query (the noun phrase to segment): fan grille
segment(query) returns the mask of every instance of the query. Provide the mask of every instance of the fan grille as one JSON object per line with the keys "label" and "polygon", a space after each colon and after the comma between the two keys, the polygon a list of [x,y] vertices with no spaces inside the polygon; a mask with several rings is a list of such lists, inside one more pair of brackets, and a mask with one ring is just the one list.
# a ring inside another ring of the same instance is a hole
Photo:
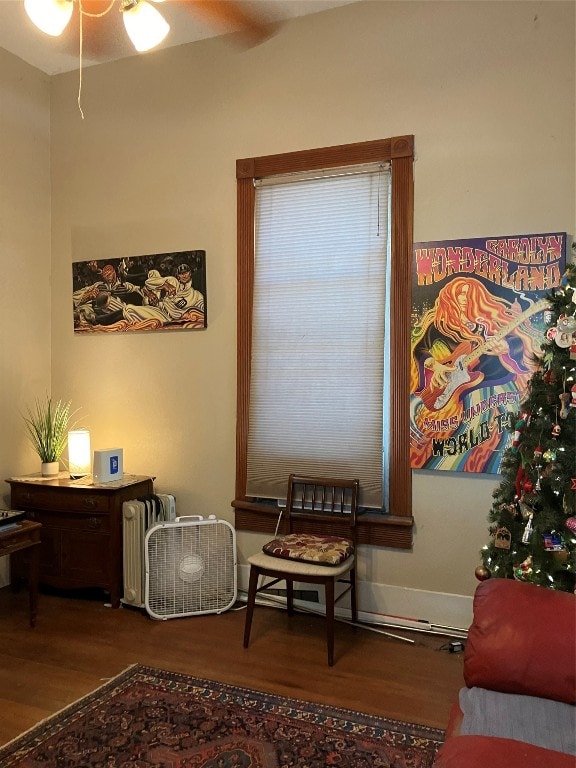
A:
{"label": "fan grille", "polygon": [[227,521],[212,521],[163,523],[150,529],[146,537],[146,609],[151,616],[164,619],[181,616],[223,612],[236,601],[236,558],[235,531]]}

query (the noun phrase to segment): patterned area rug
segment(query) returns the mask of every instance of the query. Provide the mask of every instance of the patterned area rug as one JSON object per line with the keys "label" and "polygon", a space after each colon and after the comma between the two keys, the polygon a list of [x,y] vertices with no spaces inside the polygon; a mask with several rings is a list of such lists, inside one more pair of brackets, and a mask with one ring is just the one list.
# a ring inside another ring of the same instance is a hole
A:
{"label": "patterned area rug", "polygon": [[142,666],[134,665],[98,689],[37,726],[0,749],[0,767],[7,768],[305,768],[430,768],[443,737],[440,730],[371,716],[348,710],[315,704]]}

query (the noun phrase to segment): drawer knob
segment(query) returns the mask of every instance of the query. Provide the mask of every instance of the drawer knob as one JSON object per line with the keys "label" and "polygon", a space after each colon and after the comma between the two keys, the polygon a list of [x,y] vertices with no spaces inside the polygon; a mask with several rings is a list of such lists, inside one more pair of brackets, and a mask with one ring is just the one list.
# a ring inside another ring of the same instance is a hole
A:
{"label": "drawer knob", "polygon": [[94,509],[96,506],[96,499],[92,498],[87,498],[83,499],[83,504],[85,508]]}

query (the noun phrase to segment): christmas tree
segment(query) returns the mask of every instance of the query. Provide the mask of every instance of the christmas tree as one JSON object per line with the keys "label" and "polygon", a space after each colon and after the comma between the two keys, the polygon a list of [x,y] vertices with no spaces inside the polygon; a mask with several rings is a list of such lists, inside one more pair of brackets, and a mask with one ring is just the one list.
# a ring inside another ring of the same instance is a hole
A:
{"label": "christmas tree", "polygon": [[548,296],[550,307],[545,313],[545,321],[549,327],[526,394],[512,423],[513,442],[504,455],[501,467],[503,479],[493,494],[493,503],[489,516],[490,543],[482,550],[483,565],[476,568],[476,576],[480,581],[491,577],[514,578],[557,590],[575,591],[576,581],[576,263],[569,264],[560,286]]}

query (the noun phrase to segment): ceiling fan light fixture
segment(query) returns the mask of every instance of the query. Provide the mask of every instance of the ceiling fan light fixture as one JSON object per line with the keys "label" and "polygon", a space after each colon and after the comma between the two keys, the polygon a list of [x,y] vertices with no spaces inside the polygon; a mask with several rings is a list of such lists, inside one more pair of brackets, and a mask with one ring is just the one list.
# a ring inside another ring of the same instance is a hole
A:
{"label": "ceiling fan light fixture", "polygon": [[73,8],[73,4],[72,0],[25,0],[24,5],[27,14],[33,23],[42,31],[52,36],[60,36],[71,19]]}
{"label": "ceiling fan light fixture", "polygon": [[160,13],[145,0],[122,0],[121,10],[126,31],[137,51],[142,52],[152,49],[163,41],[171,28]]}

